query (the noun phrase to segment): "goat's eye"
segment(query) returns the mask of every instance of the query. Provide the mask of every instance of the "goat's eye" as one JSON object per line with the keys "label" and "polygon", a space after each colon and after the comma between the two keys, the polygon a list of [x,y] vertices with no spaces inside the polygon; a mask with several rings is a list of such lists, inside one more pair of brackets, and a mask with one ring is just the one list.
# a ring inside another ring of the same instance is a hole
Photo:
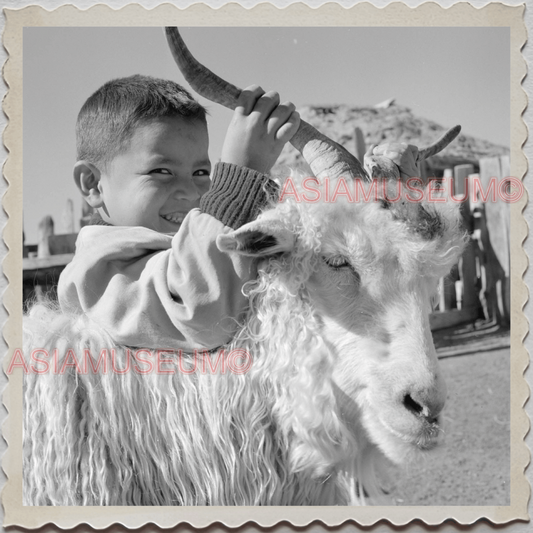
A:
{"label": "goat's eye", "polygon": [[326,264],[331,268],[335,269],[348,268],[352,268],[350,263],[345,256],[339,255],[329,257],[325,257],[323,258]]}

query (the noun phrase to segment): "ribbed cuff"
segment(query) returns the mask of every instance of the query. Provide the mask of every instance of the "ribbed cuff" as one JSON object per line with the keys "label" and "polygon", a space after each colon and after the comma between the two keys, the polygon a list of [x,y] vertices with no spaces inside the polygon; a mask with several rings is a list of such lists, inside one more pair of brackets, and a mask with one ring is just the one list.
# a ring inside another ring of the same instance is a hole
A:
{"label": "ribbed cuff", "polygon": [[255,219],[261,210],[269,201],[279,197],[279,186],[266,175],[248,168],[226,163],[216,163],[210,189],[200,200],[200,210],[214,217],[225,225],[235,229]]}

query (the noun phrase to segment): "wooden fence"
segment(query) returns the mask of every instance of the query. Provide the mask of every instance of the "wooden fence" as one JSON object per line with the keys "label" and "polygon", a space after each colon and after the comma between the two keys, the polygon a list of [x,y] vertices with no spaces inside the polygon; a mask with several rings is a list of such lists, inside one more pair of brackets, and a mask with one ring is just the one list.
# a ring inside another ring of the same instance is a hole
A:
{"label": "wooden fence", "polygon": [[497,197],[496,203],[489,198],[485,203],[477,193],[475,198],[472,192],[473,179],[479,179],[483,192],[487,193],[492,179],[496,192],[509,174],[509,156],[484,158],[479,161],[479,173],[474,173],[474,165],[458,165],[453,170],[454,193],[457,197],[468,191],[468,200],[462,204],[463,220],[471,238],[459,262],[447,277],[440,280],[439,308],[430,316],[432,330],[437,330],[473,322],[479,320],[508,327],[510,321],[510,205]]}

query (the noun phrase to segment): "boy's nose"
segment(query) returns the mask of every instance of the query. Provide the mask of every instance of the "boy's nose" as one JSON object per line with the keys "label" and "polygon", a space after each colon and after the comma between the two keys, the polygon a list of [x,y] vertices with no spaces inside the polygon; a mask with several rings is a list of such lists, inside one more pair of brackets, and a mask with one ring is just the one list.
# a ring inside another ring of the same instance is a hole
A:
{"label": "boy's nose", "polygon": [[197,187],[192,179],[184,179],[179,185],[175,194],[178,199],[182,199],[190,201],[196,201],[200,199],[201,194]]}

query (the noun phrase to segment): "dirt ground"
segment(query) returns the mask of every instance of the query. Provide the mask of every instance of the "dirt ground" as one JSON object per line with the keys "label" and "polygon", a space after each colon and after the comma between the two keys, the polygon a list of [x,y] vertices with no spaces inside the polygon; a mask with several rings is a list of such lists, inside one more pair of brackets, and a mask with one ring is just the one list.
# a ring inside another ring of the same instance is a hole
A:
{"label": "dirt ground", "polygon": [[425,456],[423,460],[403,471],[399,470],[393,474],[398,481],[390,493],[397,505],[478,505],[505,506],[510,504],[510,352],[507,348],[492,351],[446,358],[439,360],[448,384],[448,400],[443,416],[445,436],[443,445]]}

